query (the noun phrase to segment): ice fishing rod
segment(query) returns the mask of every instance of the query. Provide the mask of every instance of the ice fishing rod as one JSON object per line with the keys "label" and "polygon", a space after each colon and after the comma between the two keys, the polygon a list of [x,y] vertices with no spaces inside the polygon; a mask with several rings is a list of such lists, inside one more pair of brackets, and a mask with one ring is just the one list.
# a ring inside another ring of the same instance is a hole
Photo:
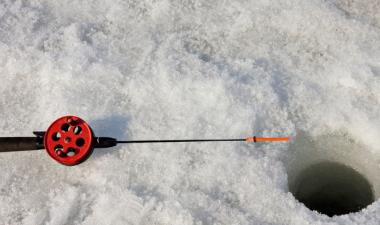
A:
{"label": "ice fishing rod", "polygon": [[27,151],[45,149],[51,158],[64,165],[73,166],[83,162],[89,157],[95,148],[104,148],[113,147],[119,144],[157,143],[190,142],[233,142],[231,141],[261,142],[289,141],[289,137],[257,137],[255,136],[246,138],[234,139],[188,139],[166,140],[132,140],[120,141],[111,137],[96,137],[88,123],[76,116],[68,115],[69,116],[64,116],[56,120],[50,125],[46,131],[34,131],[33,133],[36,137],[0,137],[0,152],[4,152]]}

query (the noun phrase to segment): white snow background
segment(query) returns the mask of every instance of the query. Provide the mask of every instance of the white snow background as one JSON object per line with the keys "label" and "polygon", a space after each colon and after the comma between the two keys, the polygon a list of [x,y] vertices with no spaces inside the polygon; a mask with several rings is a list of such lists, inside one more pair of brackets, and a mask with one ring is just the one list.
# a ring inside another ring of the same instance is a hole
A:
{"label": "white snow background", "polygon": [[[298,138],[301,133],[317,142],[323,137],[338,137],[342,144],[351,142],[346,149],[332,139],[337,147],[332,155],[344,155],[347,164],[354,163],[374,185],[375,193],[379,196],[380,129],[380,3],[376,0],[302,0],[271,1],[217,0],[211,1],[183,0],[76,1],[0,0],[0,136],[31,136],[33,130],[45,130],[55,118],[68,114],[76,114],[89,122],[97,135],[112,136],[121,139],[200,138],[240,138],[253,135],[264,136],[290,135]],[[46,225],[159,224],[213,224],[302,225],[311,224],[348,225],[355,224],[380,225],[380,200],[359,212],[331,218],[308,209],[288,192],[288,170],[292,171],[292,157],[299,148],[287,143],[265,144],[230,143],[182,143],[177,144],[154,144],[124,145],[109,149],[97,149],[89,160],[75,167],[65,167],[54,161],[43,151],[0,154],[0,224]],[[356,147],[358,158],[346,154],[351,145]]]}

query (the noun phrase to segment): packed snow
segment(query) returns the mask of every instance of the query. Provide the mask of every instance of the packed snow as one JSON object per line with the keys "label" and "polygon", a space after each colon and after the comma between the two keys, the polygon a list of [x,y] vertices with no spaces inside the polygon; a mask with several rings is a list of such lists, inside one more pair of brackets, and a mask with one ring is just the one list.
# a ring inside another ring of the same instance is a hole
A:
{"label": "packed snow", "polygon": [[111,136],[121,140],[136,139],[185,138],[242,138],[248,136],[293,136],[292,143],[253,144],[243,143],[192,143],[120,145],[111,149],[97,149],[87,162],[74,167],[66,167],[54,161],[43,151],[0,153],[0,224],[45,225],[190,224],[319,225],[380,225],[380,199],[359,212],[330,217],[308,209],[289,192],[289,184],[302,169],[319,160],[335,160],[356,169],[372,184],[376,201],[380,195],[379,167],[380,163],[380,5],[377,0],[316,0],[258,1],[238,0],[228,1],[166,0],[88,1],[0,0],[0,136],[31,136],[33,130],[44,130],[58,117],[69,114],[78,115],[89,122],[98,136]]}

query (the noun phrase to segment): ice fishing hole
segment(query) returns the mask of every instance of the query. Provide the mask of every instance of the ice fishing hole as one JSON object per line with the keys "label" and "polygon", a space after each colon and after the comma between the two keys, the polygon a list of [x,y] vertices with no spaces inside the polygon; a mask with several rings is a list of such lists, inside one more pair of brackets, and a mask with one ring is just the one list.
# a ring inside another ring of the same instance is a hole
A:
{"label": "ice fishing hole", "polygon": [[76,141],[76,145],[79,147],[81,147],[85,144],[85,140],[82,138],[78,138]]}
{"label": "ice fishing hole", "polygon": [[332,162],[321,162],[308,167],[301,172],[290,187],[290,190],[296,198],[311,210],[315,210],[323,214],[330,216],[346,214],[359,211],[374,202],[374,194],[370,183],[365,177],[353,169],[340,163]]}
{"label": "ice fishing hole", "polygon": [[310,209],[329,216],[340,215],[357,212],[365,208],[380,197],[380,186],[379,167],[380,159],[377,155],[372,153],[365,145],[345,131],[335,131],[313,136],[306,132],[298,131],[295,141],[289,145],[289,150],[285,156],[285,162],[288,178],[288,189],[296,199]]}

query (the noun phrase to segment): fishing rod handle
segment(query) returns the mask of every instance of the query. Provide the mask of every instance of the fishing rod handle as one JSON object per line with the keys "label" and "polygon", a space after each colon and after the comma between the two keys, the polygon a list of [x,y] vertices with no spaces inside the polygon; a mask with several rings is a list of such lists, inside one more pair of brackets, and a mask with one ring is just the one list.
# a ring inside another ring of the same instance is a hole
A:
{"label": "fishing rod handle", "polygon": [[21,151],[25,151],[43,149],[44,147],[41,143],[39,139],[41,139],[38,137],[0,137],[0,152],[6,152]]}

